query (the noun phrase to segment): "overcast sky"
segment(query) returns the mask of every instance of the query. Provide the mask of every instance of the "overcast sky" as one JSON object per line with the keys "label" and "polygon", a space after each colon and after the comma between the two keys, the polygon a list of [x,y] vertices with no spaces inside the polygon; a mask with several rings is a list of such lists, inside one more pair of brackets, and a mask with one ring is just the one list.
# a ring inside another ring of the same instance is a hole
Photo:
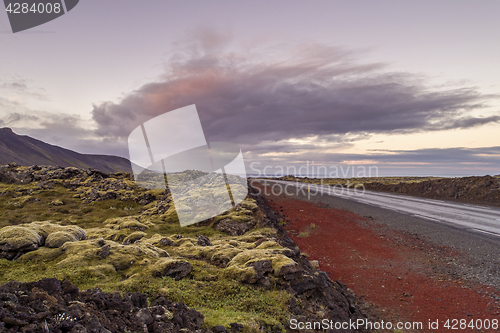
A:
{"label": "overcast sky", "polygon": [[84,153],[110,154],[128,157],[127,138],[131,131],[142,123],[163,113],[195,103],[208,141],[224,141],[240,144],[249,172],[266,167],[313,165],[338,166],[377,166],[380,175],[471,175],[500,174],[500,5],[499,1],[300,1],[156,1],[109,0],[105,1],[82,1],[69,13],[55,20],[24,32],[12,34],[6,14],[2,9],[0,19],[0,127],[11,127],[16,132]]}

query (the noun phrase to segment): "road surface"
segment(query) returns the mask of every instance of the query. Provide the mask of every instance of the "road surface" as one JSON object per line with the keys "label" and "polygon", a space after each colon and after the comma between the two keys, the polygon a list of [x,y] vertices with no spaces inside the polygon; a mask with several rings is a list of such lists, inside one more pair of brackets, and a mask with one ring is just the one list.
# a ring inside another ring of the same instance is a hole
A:
{"label": "road surface", "polygon": [[381,192],[367,191],[349,189],[337,186],[321,185],[287,181],[265,180],[259,180],[269,185],[278,184],[283,185],[275,188],[276,192],[280,191],[288,193],[295,193],[298,191],[305,195],[315,196],[319,194],[338,197],[349,200],[390,210],[435,222],[436,223],[448,224],[460,229],[495,236],[500,238],[500,208],[459,203],[415,197],[404,195]]}

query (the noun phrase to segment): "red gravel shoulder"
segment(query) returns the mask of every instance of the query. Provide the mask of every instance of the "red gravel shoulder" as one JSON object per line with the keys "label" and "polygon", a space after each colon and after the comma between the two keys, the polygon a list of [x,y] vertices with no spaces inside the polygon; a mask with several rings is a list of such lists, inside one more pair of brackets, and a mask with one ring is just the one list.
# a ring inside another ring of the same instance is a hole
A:
{"label": "red gravel shoulder", "polygon": [[[347,211],[323,207],[314,203],[283,196],[273,196],[270,205],[275,211],[285,215],[286,229],[291,237],[308,256],[309,260],[319,260],[319,270],[326,271],[331,279],[342,281],[360,297],[383,313],[387,320],[396,321],[419,321],[424,323],[424,332],[450,332],[442,326],[449,319],[466,319],[468,324],[471,319],[500,319],[500,305],[498,301],[500,293],[490,287],[462,280],[451,271],[447,269],[448,265],[446,261],[462,255],[445,247],[438,247],[425,241],[376,224],[365,218]],[[426,326],[429,320],[440,322],[440,330],[427,330]],[[480,330],[468,328],[455,332],[497,332],[498,330]]]}

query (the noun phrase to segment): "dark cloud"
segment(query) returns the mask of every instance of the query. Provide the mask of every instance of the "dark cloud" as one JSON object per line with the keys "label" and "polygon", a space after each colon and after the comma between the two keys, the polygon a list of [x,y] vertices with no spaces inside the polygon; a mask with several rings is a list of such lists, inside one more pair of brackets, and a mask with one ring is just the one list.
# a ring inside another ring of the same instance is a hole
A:
{"label": "dark cloud", "polygon": [[2,117],[2,123],[6,126],[10,126],[21,123],[32,122],[36,122],[40,119],[36,115],[25,113],[12,112]]}
{"label": "dark cloud", "polygon": [[[128,157],[126,139],[132,130],[143,122],[169,111],[196,103],[208,141],[232,141],[241,145],[248,166],[253,162],[276,166],[303,165],[310,161],[323,165],[374,164],[391,171],[423,165],[430,173],[434,168],[446,170],[495,170],[500,161],[498,147],[480,148],[427,149],[408,151],[375,151],[365,154],[338,154],[339,150],[345,151],[359,140],[366,140],[374,133],[409,133],[470,128],[500,121],[500,116],[476,116],[499,96],[482,94],[475,86],[461,87],[450,85],[433,86],[425,75],[391,71],[389,65],[381,63],[362,63],[363,51],[306,43],[290,47],[282,45],[236,53],[230,33],[221,34],[205,28],[192,32],[193,42],[176,44],[177,52],[170,57],[165,67],[165,73],[155,81],[144,85],[128,94],[119,102],[95,103],[92,112],[93,123],[86,122],[76,116],[46,113],[31,110],[15,101],[0,97],[0,105],[6,112],[0,119],[0,126],[11,126],[18,133],[29,135],[47,142],[85,153],[102,153]],[[12,92],[42,97],[43,90],[31,89],[31,83],[23,80],[0,81],[0,88]]]}
{"label": "dark cloud", "polygon": [[458,164],[465,165],[478,164],[476,165],[486,164],[492,167],[496,167],[500,171],[500,147],[465,148],[461,147],[457,148],[435,148],[411,150],[372,150],[368,153],[364,154],[334,153],[325,152],[321,149],[312,149],[306,146],[302,149],[297,149],[293,152],[296,153],[295,158],[300,163],[305,163],[312,160],[316,163],[335,163],[339,164],[348,163],[358,163],[361,161],[368,161],[372,164],[382,164],[387,163],[402,164],[406,163],[425,164],[432,164],[436,165],[443,164]]}
{"label": "dark cloud", "polygon": [[246,54],[226,51],[222,52],[222,44],[228,40],[225,36],[219,38],[212,36],[190,45],[172,57],[161,80],[147,84],[129,94],[119,103],[108,102],[94,105],[92,113],[97,126],[98,135],[111,138],[126,138],[132,129],[147,120],[171,110],[191,104],[196,104],[208,139],[212,141],[230,141],[246,146],[248,150],[256,149],[266,141],[275,141],[312,136],[336,135],[341,136],[354,133],[405,133],[474,127],[500,121],[500,116],[480,117],[474,116],[471,112],[483,110],[489,101],[499,96],[481,94],[476,87],[460,88],[432,88],[425,76],[401,72],[390,72],[387,66],[379,63],[361,64],[355,58],[361,56],[357,52],[310,43],[283,50],[275,57],[276,49],[267,57],[250,51]]}
{"label": "dark cloud", "polygon": [[374,150],[373,152],[379,154],[370,155],[372,159],[381,162],[405,163],[418,161],[420,163],[445,164],[452,164],[456,163],[464,165],[476,164],[477,165],[485,164],[497,168],[500,174],[500,147],[492,147],[466,148],[461,147],[457,148],[445,148],[441,149],[435,148],[412,150]]}

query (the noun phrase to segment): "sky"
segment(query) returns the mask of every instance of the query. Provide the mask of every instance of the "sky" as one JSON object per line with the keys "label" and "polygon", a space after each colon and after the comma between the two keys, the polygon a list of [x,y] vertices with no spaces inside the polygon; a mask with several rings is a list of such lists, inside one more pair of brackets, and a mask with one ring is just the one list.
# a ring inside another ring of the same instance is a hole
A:
{"label": "sky", "polygon": [[195,104],[208,142],[231,142],[241,146],[248,173],[274,173],[303,166],[325,166],[330,170],[355,170],[360,177],[371,165],[378,175],[454,176],[500,174],[500,26],[498,1],[344,1],[320,0],[312,2],[298,1],[157,1],[108,0],[104,1],[82,1],[70,12],[57,19],[24,32],[12,34],[6,12],[0,12],[0,127],[11,127],[15,132],[83,153],[106,154],[128,157],[127,136],[143,123],[166,112]]}

